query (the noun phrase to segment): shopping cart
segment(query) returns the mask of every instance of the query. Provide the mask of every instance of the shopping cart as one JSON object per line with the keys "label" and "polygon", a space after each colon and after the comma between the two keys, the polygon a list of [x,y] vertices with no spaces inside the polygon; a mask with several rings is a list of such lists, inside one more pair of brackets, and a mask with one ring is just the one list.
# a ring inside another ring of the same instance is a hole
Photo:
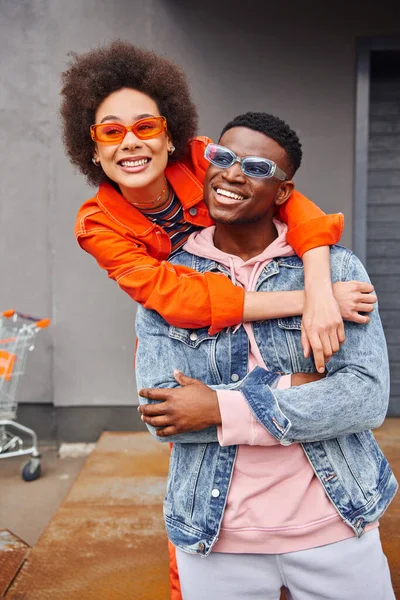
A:
{"label": "shopping cart", "polygon": [[24,372],[28,353],[33,351],[35,338],[38,332],[50,324],[50,319],[39,319],[11,310],[0,313],[0,459],[31,454],[32,458],[22,468],[22,478],[26,481],[32,481],[40,477],[41,471],[40,456],[37,445],[37,437],[34,431],[20,424],[15,421],[17,406],[16,393],[19,381]]}

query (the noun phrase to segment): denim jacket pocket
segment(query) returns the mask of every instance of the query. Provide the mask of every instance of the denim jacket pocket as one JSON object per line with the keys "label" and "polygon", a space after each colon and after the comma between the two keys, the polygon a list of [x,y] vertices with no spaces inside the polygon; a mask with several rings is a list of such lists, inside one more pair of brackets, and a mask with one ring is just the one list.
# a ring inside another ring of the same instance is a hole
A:
{"label": "denim jacket pocket", "polygon": [[290,330],[301,330],[301,318],[299,317],[285,317],[287,318],[282,318],[278,319],[278,325],[281,329]]}
{"label": "denim jacket pocket", "polygon": [[377,484],[382,460],[378,461],[376,452],[381,453],[375,441],[369,440],[371,443],[369,449],[366,444],[366,440],[359,432],[348,436],[343,436],[334,440],[343,458],[343,469],[341,469],[343,480],[351,492],[351,496],[355,502],[359,495],[354,486],[358,487],[362,494],[359,501],[362,506],[365,501],[369,501],[378,491]]}
{"label": "denim jacket pocket", "polygon": [[170,325],[168,332],[169,337],[191,348],[185,351],[189,364],[196,367],[196,377],[200,379],[208,385],[217,385],[222,383],[221,374],[217,365],[216,354],[216,346],[219,333],[210,336],[207,328],[194,329],[190,330],[180,328]]}
{"label": "denim jacket pocket", "polygon": [[355,436],[360,444],[363,448],[366,455],[374,468],[378,467],[379,470],[382,462],[385,458],[379,446],[376,441],[372,431],[368,430],[356,433]]}
{"label": "denim jacket pocket", "polygon": [[284,331],[290,358],[292,372],[310,371],[310,365],[305,365],[304,362],[301,345],[301,317],[288,317],[286,318],[282,318],[277,320],[278,327]]}
{"label": "denim jacket pocket", "polygon": [[204,458],[208,445],[204,443],[198,444],[182,444],[178,443],[173,446],[174,450],[171,460],[172,465],[168,483],[166,496],[164,504],[164,511],[167,516],[174,518],[180,518],[190,527],[193,523],[193,511],[196,494],[203,498],[204,492],[201,484],[199,490],[199,478],[201,471]]}
{"label": "denim jacket pocket", "polygon": [[197,348],[203,341],[213,340],[217,338],[219,334],[210,335],[208,332],[208,328],[203,328],[190,330],[176,327],[171,325],[168,333],[169,337],[177,340],[182,342],[188,346],[192,348]]}

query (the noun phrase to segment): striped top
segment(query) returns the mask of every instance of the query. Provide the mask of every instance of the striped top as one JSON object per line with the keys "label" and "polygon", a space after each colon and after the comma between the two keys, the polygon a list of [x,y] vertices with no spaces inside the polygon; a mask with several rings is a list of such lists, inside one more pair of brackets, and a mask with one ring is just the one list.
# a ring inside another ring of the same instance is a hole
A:
{"label": "striped top", "polygon": [[201,227],[185,222],[182,205],[179,200],[172,190],[165,205],[160,208],[141,210],[142,214],[152,222],[162,227],[170,237],[172,248],[170,257],[183,247],[191,233],[200,229]]}

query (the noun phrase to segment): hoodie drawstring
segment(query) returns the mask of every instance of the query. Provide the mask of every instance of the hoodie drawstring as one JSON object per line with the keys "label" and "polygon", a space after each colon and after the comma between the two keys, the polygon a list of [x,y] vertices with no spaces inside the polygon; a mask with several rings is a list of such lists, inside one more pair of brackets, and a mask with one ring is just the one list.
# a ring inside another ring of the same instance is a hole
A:
{"label": "hoodie drawstring", "polygon": [[230,272],[231,277],[233,285],[236,285],[236,278],[235,271],[233,257],[228,255],[229,264]]}
{"label": "hoodie drawstring", "polygon": [[253,267],[247,288],[250,291],[254,291],[253,287],[255,287],[256,281],[255,281],[258,269],[259,269],[261,263],[260,262],[256,262]]}

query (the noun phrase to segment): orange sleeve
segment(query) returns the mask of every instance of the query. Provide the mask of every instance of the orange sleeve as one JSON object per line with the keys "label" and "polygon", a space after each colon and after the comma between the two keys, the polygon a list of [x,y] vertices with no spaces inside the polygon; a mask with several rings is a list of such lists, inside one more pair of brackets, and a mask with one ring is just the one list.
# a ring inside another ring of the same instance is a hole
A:
{"label": "orange sleeve", "polygon": [[[176,557],[176,550],[173,544],[168,540],[169,567],[170,594],[170,600],[182,600],[182,596],[180,584],[177,564]],[[173,445],[171,442],[169,445],[171,453]]]}
{"label": "orange sleeve", "polygon": [[176,552],[175,548],[172,543],[168,540],[169,566],[170,593],[170,600],[182,600],[180,584],[177,564],[176,559]]}
{"label": "orange sleeve", "polygon": [[189,152],[183,162],[195,176],[200,183],[204,184],[205,175],[210,163],[204,156],[204,152],[207,145],[213,141],[209,138],[204,136],[198,136],[190,140],[189,145]]}
{"label": "orange sleeve", "polygon": [[279,208],[278,217],[288,225],[287,241],[293,248],[299,257],[302,257],[305,252],[316,247],[336,244],[340,239],[344,225],[344,218],[342,213],[326,215],[322,210],[306,197],[294,189],[288,201]]}
{"label": "orange sleeve", "polygon": [[215,333],[226,327],[240,323],[243,317],[244,289],[233,285],[229,278],[222,274],[210,273],[203,274],[184,266],[171,264],[166,261],[159,261],[148,254],[146,247],[137,240],[129,241],[118,233],[103,225],[92,232],[88,231],[78,236],[78,241],[82,248],[94,257],[100,266],[108,272],[109,277],[115,280],[130,297],[147,308],[157,311],[168,323],[181,328],[197,328],[210,326],[210,333]]}

